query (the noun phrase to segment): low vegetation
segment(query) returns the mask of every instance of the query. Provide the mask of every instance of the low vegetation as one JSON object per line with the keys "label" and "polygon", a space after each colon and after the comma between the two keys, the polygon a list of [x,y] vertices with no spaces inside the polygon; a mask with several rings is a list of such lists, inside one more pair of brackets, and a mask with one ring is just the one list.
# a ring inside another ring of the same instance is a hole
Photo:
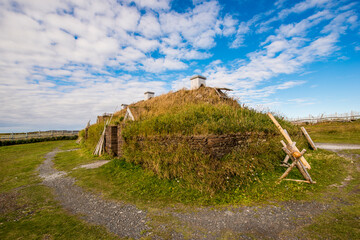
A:
{"label": "low vegetation", "polygon": [[5,146],[23,144],[30,143],[43,142],[50,141],[69,140],[74,140],[78,138],[79,137],[75,135],[73,136],[61,136],[53,137],[35,138],[28,139],[10,140],[4,140],[0,141],[0,146]]}
{"label": "low vegetation", "polygon": [[118,237],[107,232],[105,228],[96,226],[90,225],[65,211],[54,198],[50,189],[39,184],[41,181],[37,174],[36,169],[44,160],[44,155],[57,147],[70,148],[74,148],[74,141],[55,141],[49,142],[35,143],[0,147],[0,239],[80,239],[118,239]]}
{"label": "low vegetation", "polygon": [[315,142],[338,143],[343,143],[360,144],[360,120],[349,122],[327,122],[310,125],[306,125],[305,127]]}

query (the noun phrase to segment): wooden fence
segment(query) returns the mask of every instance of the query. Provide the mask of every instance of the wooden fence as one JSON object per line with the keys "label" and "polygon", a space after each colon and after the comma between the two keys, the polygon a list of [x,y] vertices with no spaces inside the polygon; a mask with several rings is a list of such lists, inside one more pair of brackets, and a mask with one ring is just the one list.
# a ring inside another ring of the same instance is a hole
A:
{"label": "wooden fence", "polygon": [[360,119],[360,113],[358,112],[350,112],[352,113],[339,114],[335,113],[335,114],[326,115],[322,114],[321,116],[317,116],[317,117],[309,115],[309,117],[305,118],[289,119],[292,123],[297,124],[309,123],[312,124],[323,122],[332,122],[336,121],[341,122],[345,122],[354,121]]}
{"label": "wooden fence", "polygon": [[20,140],[36,138],[58,137],[63,136],[73,136],[78,135],[79,131],[77,130],[72,131],[66,130],[51,130],[49,131],[39,131],[35,132],[15,133],[0,133],[0,141],[15,140]]}

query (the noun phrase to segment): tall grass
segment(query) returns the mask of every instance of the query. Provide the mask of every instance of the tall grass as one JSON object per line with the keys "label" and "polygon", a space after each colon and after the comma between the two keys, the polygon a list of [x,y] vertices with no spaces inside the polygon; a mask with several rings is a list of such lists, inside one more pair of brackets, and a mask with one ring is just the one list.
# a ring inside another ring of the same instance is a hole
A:
{"label": "tall grass", "polygon": [[[140,144],[135,140],[128,140],[123,148],[123,155],[126,161],[139,165],[151,171],[162,179],[176,179],[182,182],[188,188],[199,190],[212,195],[220,191],[227,191],[236,188],[241,188],[259,180],[259,176],[265,172],[274,171],[275,168],[285,156],[280,149],[279,142],[282,137],[273,135],[266,141],[258,141],[252,137],[243,148],[234,148],[234,150],[220,159],[213,158],[205,152],[192,149],[185,141],[179,143],[163,144],[152,141],[145,141]],[[305,147],[305,143],[301,136],[297,136],[293,139],[298,142],[298,147]]]}

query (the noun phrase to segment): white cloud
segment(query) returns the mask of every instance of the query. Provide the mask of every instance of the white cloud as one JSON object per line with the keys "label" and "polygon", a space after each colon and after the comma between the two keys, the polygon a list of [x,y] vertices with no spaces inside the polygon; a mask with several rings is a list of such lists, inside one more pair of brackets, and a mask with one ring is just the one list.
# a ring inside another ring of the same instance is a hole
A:
{"label": "white cloud", "polygon": [[142,63],[143,67],[145,71],[155,73],[163,71],[166,69],[177,70],[184,69],[188,66],[186,64],[178,60],[169,58],[156,58],[158,59],[152,58],[146,58]]}
{"label": "white cloud", "polygon": [[138,28],[139,32],[144,36],[148,38],[152,38],[157,37],[162,35],[161,29],[158,20],[154,15],[155,14],[148,13],[144,15],[141,18]]}
{"label": "white cloud", "polygon": [[170,0],[126,0],[129,2],[135,2],[139,7],[146,8],[150,8],[156,10],[158,10],[165,9],[165,10],[170,8],[169,4],[170,2]]}
{"label": "white cloud", "polygon": [[238,27],[235,40],[232,42],[230,47],[233,48],[237,48],[242,46],[244,42],[245,34],[247,34],[250,30],[249,26],[251,25],[251,22],[241,22],[239,26]]}
{"label": "white cloud", "polygon": [[289,14],[294,13],[300,13],[312,8],[317,7],[322,7],[332,1],[329,0],[306,0],[296,4],[291,8],[282,10],[279,14],[279,18],[282,19],[288,16]]}
{"label": "white cloud", "polygon": [[236,31],[236,27],[235,27],[238,21],[231,16],[230,15],[226,15],[228,16],[225,16],[223,22],[222,21],[223,29],[223,35],[225,36],[229,36],[235,33]]}
{"label": "white cloud", "polygon": [[194,47],[197,48],[207,49],[214,46],[214,38],[217,31],[221,31],[213,28],[217,27],[217,20],[220,8],[217,2],[213,1],[209,1],[195,6],[195,8],[188,12],[180,14],[176,12],[172,11],[165,13],[160,14],[160,22],[163,32],[169,34],[173,34],[171,33],[179,34]]}

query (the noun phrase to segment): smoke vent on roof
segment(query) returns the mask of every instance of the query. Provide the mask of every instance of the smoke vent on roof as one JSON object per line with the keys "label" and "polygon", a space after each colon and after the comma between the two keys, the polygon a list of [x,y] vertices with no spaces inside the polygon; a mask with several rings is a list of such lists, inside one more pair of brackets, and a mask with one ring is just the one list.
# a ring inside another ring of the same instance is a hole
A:
{"label": "smoke vent on roof", "polygon": [[205,82],[206,78],[204,77],[199,75],[195,75],[197,76],[194,76],[190,78],[191,82],[191,90],[197,89],[201,87],[202,86],[204,86],[205,88],[206,84]]}
{"label": "smoke vent on roof", "polygon": [[149,99],[153,98],[155,93],[153,92],[147,91],[149,92],[145,92],[144,94],[145,96],[145,100],[149,100]]}

